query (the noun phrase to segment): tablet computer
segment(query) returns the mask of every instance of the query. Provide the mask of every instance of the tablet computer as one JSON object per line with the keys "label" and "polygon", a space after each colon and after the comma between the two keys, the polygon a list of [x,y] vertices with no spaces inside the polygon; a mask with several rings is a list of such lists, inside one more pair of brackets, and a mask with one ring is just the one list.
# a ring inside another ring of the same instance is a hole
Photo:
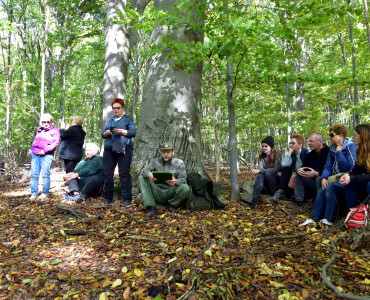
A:
{"label": "tablet computer", "polygon": [[171,180],[172,178],[172,173],[167,171],[152,171],[153,177],[155,177],[157,180],[153,182],[157,184],[166,184],[165,180]]}

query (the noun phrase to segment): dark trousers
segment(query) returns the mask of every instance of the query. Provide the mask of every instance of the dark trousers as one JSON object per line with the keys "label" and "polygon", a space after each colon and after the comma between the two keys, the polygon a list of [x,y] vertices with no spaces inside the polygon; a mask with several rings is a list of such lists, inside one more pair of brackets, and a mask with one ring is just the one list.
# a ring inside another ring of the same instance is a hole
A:
{"label": "dark trousers", "polygon": [[309,178],[303,177],[297,174],[294,178],[294,195],[296,200],[298,201],[302,201],[305,199],[313,199],[317,196],[317,192],[321,187],[321,176],[318,176],[313,178]]}
{"label": "dark trousers", "polygon": [[271,196],[276,192],[278,184],[280,177],[274,172],[267,172],[259,174],[256,180],[253,191],[252,205],[256,205],[259,202],[264,186],[268,189]]}
{"label": "dark trousers", "polygon": [[132,201],[132,196],[131,192],[132,188],[132,183],[130,173],[129,174],[133,153],[133,148],[130,144],[126,149],[126,154],[120,154],[113,152],[111,148],[104,148],[103,159],[103,172],[105,180],[105,199],[109,200],[113,200],[114,190],[114,182],[113,178],[116,165],[118,164],[119,174],[120,179],[121,183],[121,191],[124,200]]}
{"label": "dark trousers", "polygon": [[285,191],[288,187],[289,181],[292,175],[293,171],[292,172],[292,167],[286,167],[284,168],[283,168],[282,172],[278,186],[278,189],[281,189]]}
{"label": "dark trousers", "polygon": [[64,159],[65,169],[66,169],[66,173],[69,173],[73,171],[80,160],[77,161],[75,160]]}
{"label": "dark trousers", "polygon": [[75,191],[79,192],[82,196],[87,197],[94,197],[92,198],[98,197],[102,194],[103,188],[103,183],[98,176],[92,176],[89,181],[83,186],[82,181],[78,178],[68,181],[68,185],[70,192]]}

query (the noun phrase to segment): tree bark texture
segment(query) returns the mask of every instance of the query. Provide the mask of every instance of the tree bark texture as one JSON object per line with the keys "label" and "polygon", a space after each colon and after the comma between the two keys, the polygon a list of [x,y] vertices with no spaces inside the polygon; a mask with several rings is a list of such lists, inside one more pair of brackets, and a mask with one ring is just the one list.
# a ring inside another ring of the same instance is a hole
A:
{"label": "tree bark texture", "polygon": [[[135,146],[133,167],[137,173],[154,157],[158,156],[159,145],[165,142],[169,142],[174,145],[175,156],[183,160],[187,169],[203,172],[200,130],[201,104],[201,81],[202,67],[200,63],[193,72],[189,73],[181,68],[174,69],[171,65],[171,60],[165,59],[170,50],[166,49],[162,52],[154,55],[148,62],[146,68],[146,77],[144,83],[142,101]],[[151,35],[150,42],[160,47],[162,37],[169,35],[172,40],[185,42],[190,41],[203,41],[203,36],[197,32],[191,31],[185,32],[185,27],[172,31],[169,25],[155,27]],[[170,12],[174,10],[172,6],[176,4],[176,0],[159,0],[154,2],[155,8]],[[191,11],[195,19],[195,12]]]}
{"label": "tree bark texture", "polygon": [[126,0],[107,0],[106,28],[105,49],[105,63],[103,85],[103,123],[113,114],[111,110],[111,103],[112,99],[117,97],[125,100],[126,95],[127,69],[130,53],[130,47],[128,33],[125,26],[121,24],[113,24],[114,18],[120,18],[118,12],[125,13],[126,4]]}

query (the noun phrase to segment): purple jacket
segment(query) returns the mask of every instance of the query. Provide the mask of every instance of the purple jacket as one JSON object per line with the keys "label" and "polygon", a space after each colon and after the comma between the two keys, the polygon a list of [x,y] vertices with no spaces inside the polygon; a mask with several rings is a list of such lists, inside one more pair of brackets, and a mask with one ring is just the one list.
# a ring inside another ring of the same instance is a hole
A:
{"label": "purple jacket", "polygon": [[46,129],[39,127],[37,129],[37,134],[31,147],[31,151],[36,155],[40,155],[39,154],[42,149],[46,154],[50,154],[54,152],[59,143],[60,133],[58,128],[53,125]]}

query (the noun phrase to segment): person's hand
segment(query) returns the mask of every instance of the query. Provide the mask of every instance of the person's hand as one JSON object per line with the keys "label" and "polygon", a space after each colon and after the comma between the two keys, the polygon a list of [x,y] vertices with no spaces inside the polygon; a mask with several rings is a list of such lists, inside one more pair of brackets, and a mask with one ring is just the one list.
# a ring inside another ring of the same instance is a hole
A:
{"label": "person's hand", "polygon": [[111,136],[112,134],[113,133],[109,130],[106,130],[104,134],[105,137]]}
{"label": "person's hand", "polygon": [[258,169],[252,169],[252,174],[255,175],[259,174],[260,172],[260,170]]}
{"label": "person's hand", "polygon": [[118,128],[114,128],[113,131],[114,134],[126,135],[127,134],[127,130]]}
{"label": "person's hand", "polygon": [[322,189],[325,190],[328,184],[327,179],[325,178],[323,178],[321,183],[322,185]]}
{"label": "person's hand", "polygon": [[337,145],[336,150],[337,151],[343,150],[342,149],[342,145]]}
{"label": "person's hand", "polygon": [[149,172],[148,177],[150,181],[155,182],[157,179],[153,176],[152,172]]}
{"label": "person's hand", "polygon": [[295,151],[291,148],[289,148],[288,151],[288,152],[290,155]]}
{"label": "person's hand", "polygon": [[171,180],[166,180],[166,183],[170,186],[174,186],[177,184],[178,180],[175,178],[173,176]]}
{"label": "person's hand", "polygon": [[339,183],[343,185],[348,185],[350,182],[350,178],[349,174],[345,174],[340,178]]}
{"label": "person's hand", "polygon": [[40,155],[42,156],[46,154],[45,153],[42,149],[39,154]]}
{"label": "person's hand", "polygon": [[68,182],[69,181],[71,180],[79,177],[79,174],[78,173],[70,172],[71,173],[66,173],[68,174],[64,175],[63,179]]}

